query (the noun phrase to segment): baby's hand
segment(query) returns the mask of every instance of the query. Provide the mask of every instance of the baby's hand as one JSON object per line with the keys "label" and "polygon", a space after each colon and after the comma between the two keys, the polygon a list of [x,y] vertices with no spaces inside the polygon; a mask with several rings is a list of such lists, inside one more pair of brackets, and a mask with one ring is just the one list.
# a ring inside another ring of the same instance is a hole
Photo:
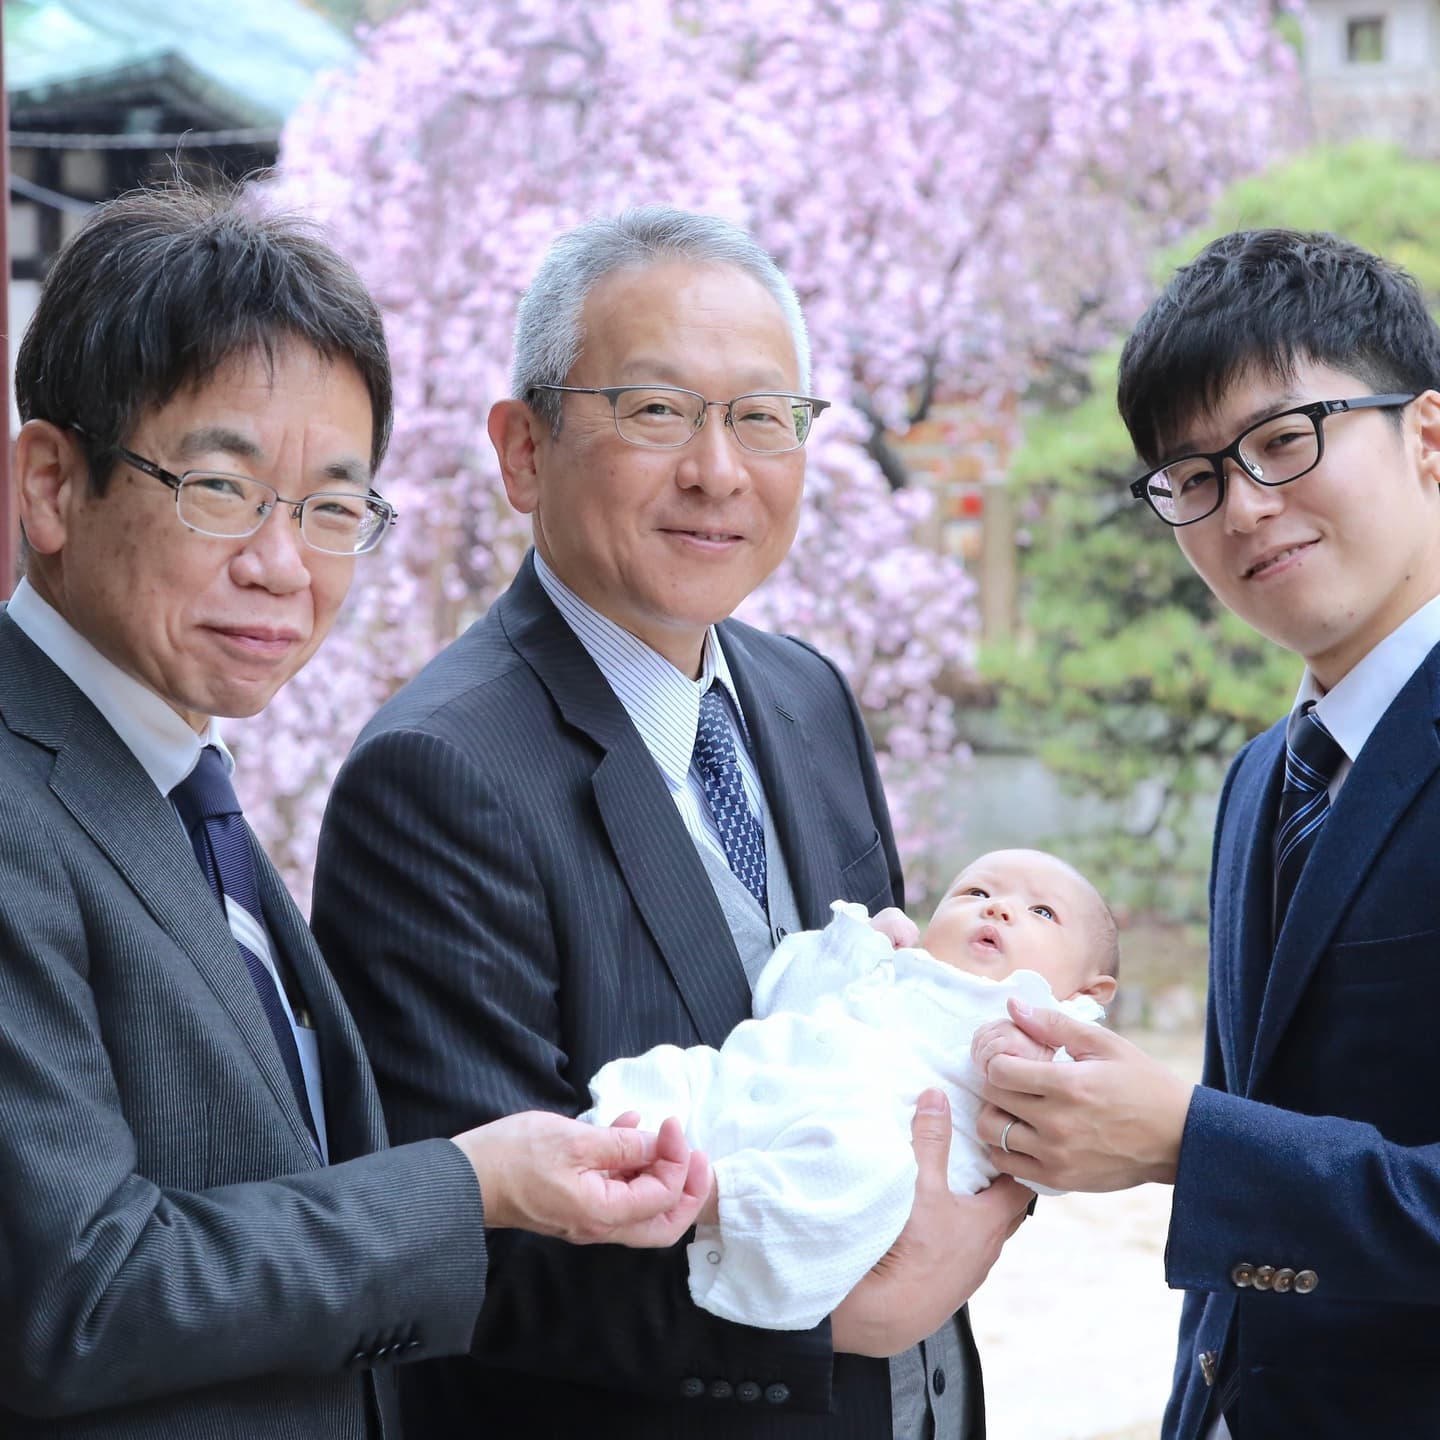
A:
{"label": "baby's hand", "polygon": [[990,1060],[1002,1054],[1035,1061],[1050,1061],[1055,1053],[1054,1049],[1031,1038],[1018,1029],[1010,1019],[996,1019],[979,1026],[972,1037],[972,1059],[982,1075],[987,1075]]}
{"label": "baby's hand", "polygon": [[919,942],[920,934],[918,926],[898,907],[889,907],[877,913],[870,921],[871,926],[889,939],[895,949],[915,947]]}

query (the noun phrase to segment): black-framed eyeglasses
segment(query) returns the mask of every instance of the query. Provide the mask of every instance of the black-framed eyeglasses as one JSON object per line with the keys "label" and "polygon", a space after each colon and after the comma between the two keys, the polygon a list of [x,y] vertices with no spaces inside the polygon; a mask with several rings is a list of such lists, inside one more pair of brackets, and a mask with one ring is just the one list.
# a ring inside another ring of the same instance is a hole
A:
{"label": "black-framed eyeglasses", "polygon": [[1205,519],[1223,505],[1227,486],[1227,460],[1232,460],[1256,483],[1271,487],[1287,484],[1317,467],[1324,453],[1323,421],[1334,415],[1357,409],[1397,409],[1415,400],[1415,394],[1380,394],[1343,400],[1317,401],[1272,415],[1249,427],[1221,452],[1180,456],[1153,470],[1130,484],[1131,496],[1146,503],[1165,524],[1178,528]]}
{"label": "black-framed eyeglasses", "polygon": [[275,506],[288,507],[306,545],[326,554],[351,555],[374,551],[399,516],[395,508],[373,491],[366,495],[346,491],[315,492],[298,501],[282,496],[268,483],[249,477],[220,472],[188,471],[178,475],[119,445],[114,451],[125,463],[170,487],[175,493],[177,513],[182,523],[192,531],[215,538],[244,538],[257,532]]}
{"label": "black-framed eyeglasses", "polygon": [[712,401],[686,388],[653,385],[602,387],[598,388],[537,384],[530,389],[603,396],[610,402],[617,432],[628,443],[647,448],[680,448],[701,429],[711,406],[724,410],[724,421],[742,448],[756,453],[777,454],[796,451],[805,445],[815,417],[829,407],[830,402],[809,396],[785,392],[751,392],[728,401]]}

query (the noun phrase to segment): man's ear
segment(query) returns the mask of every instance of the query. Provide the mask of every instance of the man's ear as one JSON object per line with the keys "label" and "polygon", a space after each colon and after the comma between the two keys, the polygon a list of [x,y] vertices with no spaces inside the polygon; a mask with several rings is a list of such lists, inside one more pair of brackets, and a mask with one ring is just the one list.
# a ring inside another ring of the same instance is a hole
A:
{"label": "man's ear", "polygon": [[1440,393],[1432,389],[1424,392],[1413,401],[1410,408],[1419,443],[1419,462],[1423,479],[1429,484],[1440,486]]}
{"label": "man's ear", "polygon": [[1088,996],[1096,1001],[1100,1006],[1108,1008],[1113,1001],[1119,984],[1114,976],[1104,975],[1098,977],[1079,992]]}
{"label": "man's ear", "polygon": [[22,527],[28,545],[38,556],[60,553],[66,541],[72,503],[89,487],[89,466],[75,436],[48,421],[30,420],[23,425],[16,439],[13,460],[13,475]]}
{"label": "man's ear", "polygon": [[487,430],[498,457],[506,494],[513,508],[521,514],[532,514],[539,503],[539,482],[536,449],[548,439],[545,429],[546,422],[521,400],[510,398],[497,401],[489,412]]}

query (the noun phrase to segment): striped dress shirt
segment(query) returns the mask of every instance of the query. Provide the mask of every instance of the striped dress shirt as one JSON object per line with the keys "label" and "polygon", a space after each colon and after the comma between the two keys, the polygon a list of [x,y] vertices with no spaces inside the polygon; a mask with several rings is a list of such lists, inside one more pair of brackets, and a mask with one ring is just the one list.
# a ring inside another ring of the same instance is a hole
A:
{"label": "striped dress shirt", "polygon": [[619,699],[666,782],[689,834],[697,845],[708,845],[723,861],[726,855],[693,758],[701,698],[716,681],[729,702],[727,708],[748,805],[763,829],[766,818],[765,796],[751,752],[748,730],[724,653],[714,626],[706,631],[699,679],[690,679],[652,648],[581,599],[548,567],[537,549],[535,556],[536,574],[546,592]]}

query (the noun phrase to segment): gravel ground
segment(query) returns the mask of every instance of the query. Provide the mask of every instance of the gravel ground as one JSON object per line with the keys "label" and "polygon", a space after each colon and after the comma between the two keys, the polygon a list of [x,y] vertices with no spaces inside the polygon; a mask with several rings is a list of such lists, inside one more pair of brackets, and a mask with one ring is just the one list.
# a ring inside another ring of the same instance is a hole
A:
{"label": "gravel ground", "polygon": [[[1181,1297],[1163,1283],[1163,1251],[1170,1210],[1170,1187],[1149,1185],[1127,1192],[1041,1199],[1035,1214],[1013,1238],[970,1308],[986,1378],[988,1429],[991,1440],[1155,1440],[1168,1393]],[[1199,1035],[1132,1034],[1131,1038],[1190,1080],[1199,1076],[1201,1045]]]}

